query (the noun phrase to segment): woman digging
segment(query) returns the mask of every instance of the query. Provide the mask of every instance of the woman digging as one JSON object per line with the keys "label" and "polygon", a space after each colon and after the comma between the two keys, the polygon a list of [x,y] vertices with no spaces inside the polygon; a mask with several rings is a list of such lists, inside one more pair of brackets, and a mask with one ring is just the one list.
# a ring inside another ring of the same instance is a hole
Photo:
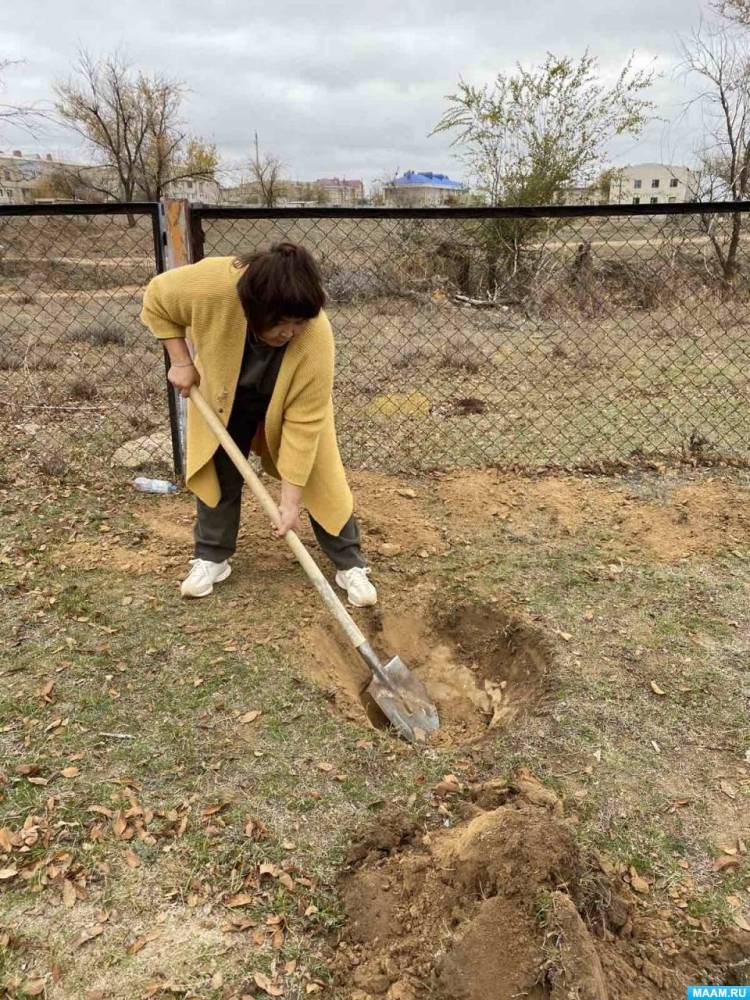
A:
{"label": "woman digging", "polygon": [[[336,567],[336,584],[346,591],[351,604],[362,608],[378,601],[361,548],[360,533],[336,438],[332,400],[335,341],[324,309],[325,296],[318,267],[307,249],[284,241],[265,251],[237,258],[213,257],[157,275],[146,288],[141,319],[165,345],[171,364],[167,379],[187,398],[192,385],[197,385],[244,455],[257,451],[267,472],[281,480],[280,520],[276,536],[300,530],[299,515],[303,505],[308,511],[317,542]],[[191,570],[180,587],[184,597],[204,597],[230,575],[240,521],[242,477],[190,402],[188,406],[186,484],[198,499]],[[187,326],[190,330],[192,358],[185,339]]]}

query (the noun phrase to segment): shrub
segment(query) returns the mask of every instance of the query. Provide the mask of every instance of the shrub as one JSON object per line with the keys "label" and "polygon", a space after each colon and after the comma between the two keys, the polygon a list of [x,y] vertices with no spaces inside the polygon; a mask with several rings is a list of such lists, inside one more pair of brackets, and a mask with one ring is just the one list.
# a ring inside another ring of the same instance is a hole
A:
{"label": "shrub", "polygon": [[103,346],[114,344],[122,346],[126,343],[126,332],[119,326],[113,325],[111,326],[91,326],[81,329],[72,329],[68,335],[68,339],[73,341],[89,343],[96,346]]}
{"label": "shrub", "polygon": [[69,397],[75,400],[93,400],[97,394],[97,388],[95,383],[89,381],[84,378],[77,378],[69,385]]}

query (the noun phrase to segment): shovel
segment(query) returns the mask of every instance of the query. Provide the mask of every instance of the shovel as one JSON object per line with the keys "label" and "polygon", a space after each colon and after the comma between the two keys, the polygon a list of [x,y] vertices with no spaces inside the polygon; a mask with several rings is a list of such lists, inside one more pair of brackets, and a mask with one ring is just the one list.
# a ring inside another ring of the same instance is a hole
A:
{"label": "shovel", "polygon": [[[422,683],[412,675],[399,657],[395,656],[383,665],[297,535],[289,530],[284,539],[328,608],[372,673],[372,679],[366,692],[403,737],[412,742],[422,742],[429,733],[440,728],[437,711]],[[195,384],[190,391],[190,399],[250,487],[257,500],[274,525],[278,525],[280,516],[277,506],[240,450]]]}

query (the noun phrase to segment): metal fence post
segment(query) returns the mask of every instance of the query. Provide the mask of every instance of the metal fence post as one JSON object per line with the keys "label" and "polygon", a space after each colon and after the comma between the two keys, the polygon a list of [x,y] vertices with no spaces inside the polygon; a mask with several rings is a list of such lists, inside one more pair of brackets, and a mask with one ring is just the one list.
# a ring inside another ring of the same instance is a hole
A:
{"label": "metal fence post", "polygon": [[[163,198],[160,202],[160,223],[165,254],[165,270],[179,267],[193,262],[191,235],[190,206],[188,200]],[[187,402],[172,386],[168,385],[171,433],[176,475],[184,477],[186,473],[186,442]],[[165,349],[165,364],[168,371],[169,365],[168,356]],[[189,330],[187,336],[190,348]]]}

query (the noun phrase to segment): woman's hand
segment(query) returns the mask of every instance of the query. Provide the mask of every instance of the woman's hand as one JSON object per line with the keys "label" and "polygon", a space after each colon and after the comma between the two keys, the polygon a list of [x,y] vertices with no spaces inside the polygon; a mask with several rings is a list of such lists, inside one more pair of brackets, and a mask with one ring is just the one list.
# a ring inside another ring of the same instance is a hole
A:
{"label": "woman's hand", "polygon": [[282,479],[280,508],[280,524],[275,528],[275,536],[282,538],[291,530],[298,534],[302,531],[299,518],[302,498],[302,488]]}
{"label": "woman's hand", "polygon": [[172,364],[169,369],[167,377],[169,382],[179,391],[182,397],[189,397],[190,389],[193,385],[200,386],[200,375],[192,363],[184,363],[182,364]]}

